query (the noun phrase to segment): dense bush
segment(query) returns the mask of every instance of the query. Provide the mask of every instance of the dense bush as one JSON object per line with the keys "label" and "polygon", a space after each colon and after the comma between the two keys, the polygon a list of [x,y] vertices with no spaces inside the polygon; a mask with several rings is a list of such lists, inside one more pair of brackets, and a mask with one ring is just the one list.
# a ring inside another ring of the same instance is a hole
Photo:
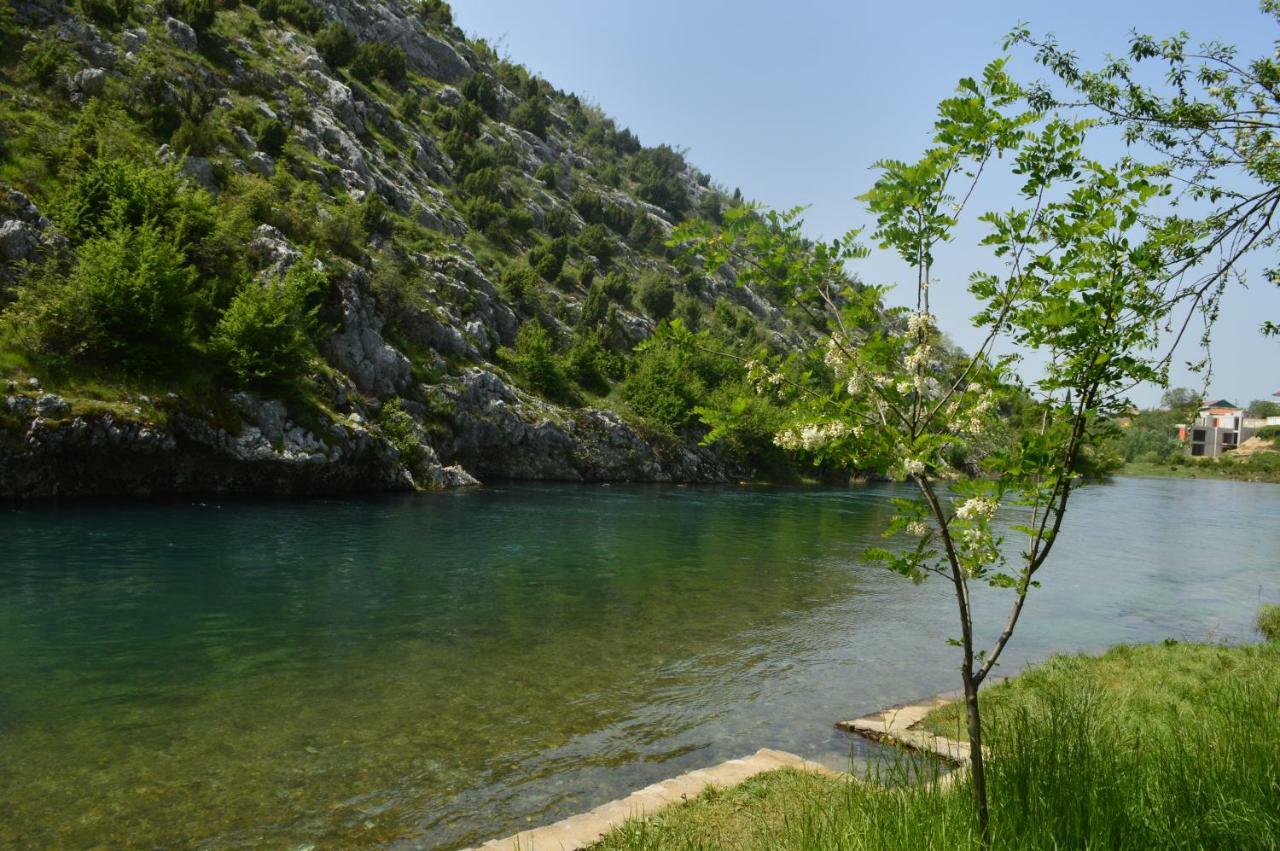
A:
{"label": "dense bush", "polygon": [[108,29],[114,29],[126,22],[133,10],[133,0],[78,0],[78,6],[82,15],[98,25]]}
{"label": "dense bush", "polygon": [[499,290],[504,299],[515,304],[520,304],[535,297],[540,287],[540,279],[536,271],[525,264],[513,264],[503,272],[499,282]]}
{"label": "dense bush", "polygon": [[449,26],[453,24],[452,12],[447,2],[443,0],[422,0],[421,7],[421,13],[425,21],[442,26]]}
{"label": "dense bush", "polygon": [[531,389],[554,401],[571,404],[578,400],[577,394],[563,365],[555,350],[554,340],[540,322],[533,321],[523,324],[518,333],[515,350],[506,353],[506,357]]}
{"label": "dense bush", "polygon": [[339,23],[332,23],[318,33],[315,40],[316,49],[324,61],[332,68],[339,68],[350,64],[356,56],[358,44],[356,37],[348,28]]}
{"label": "dense bush", "polygon": [[617,251],[617,243],[607,228],[597,223],[586,226],[578,235],[576,241],[579,250],[586,255],[595,257],[601,266],[607,267],[612,261]]}
{"label": "dense bush", "polygon": [[540,138],[545,138],[551,119],[551,114],[545,98],[539,95],[525,100],[514,109],[511,114],[511,124],[518,128],[532,133]]}
{"label": "dense bush", "polygon": [[500,104],[497,92],[491,80],[486,74],[478,73],[468,78],[464,84],[462,90],[464,98],[477,106],[491,117],[496,117]]}
{"label": "dense bush", "polygon": [[43,86],[49,86],[56,80],[62,67],[69,60],[69,54],[65,48],[56,38],[47,37],[29,40],[22,50],[22,63],[33,80]]}
{"label": "dense bush", "polygon": [[686,165],[682,155],[667,145],[644,149],[633,156],[631,167],[632,178],[637,182],[636,193],[641,199],[661,207],[678,217],[687,211],[689,204],[688,195],[680,176]]}
{"label": "dense bush", "polygon": [[602,345],[596,333],[579,332],[574,336],[574,341],[565,358],[565,369],[570,378],[583,389],[601,396],[606,395],[610,389],[610,375],[619,371],[621,364],[621,359]]}
{"label": "dense bush", "polygon": [[255,141],[259,149],[274,157],[278,157],[281,153],[288,138],[288,129],[279,119],[273,118],[262,121],[257,130]]}
{"label": "dense bush", "polygon": [[637,287],[636,296],[639,305],[653,318],[660,320],[670,317],[675,305],[675,290],[669,278],[664,275],[656,273],[649,273],[642,277]]}
{"label": "dense bush", "polygon": [[259,0],[257,7],[258,14],[265,20],[272,21],[283,19],[305,32],[312,33],[324,25],[324,16],[321,10],[306,0]]}
{"label": "dense bush", "polygon": [[121,365],[142,370],[164,363],[180,363],[176,353],[188,348],[187,332],[197,274],[176,242],[158,227],[149,223],[136,227],[121,223],[88,237],[77,248],[73,265],[66,274],[49,267],[23,285],[6,315],[10,328],[29,348],[44,355],[99,365]]}
{"label": "dense bush", "polygon": [[359,80],[370,83],[375,78],[381,78],[392,84],[402,83],[407,73],[407,58],[405,52],[401,47],[380,42],[365,42],[358,45],[350,65],[351,74]]}
{"label": "dense bush", "polygon": [[698,419],[695,408],[705,403],[714,389],[739,372],[736,364],[728,359],[685,345],[668,333],[665,324],[653,337],[637,348],[631,370],[621,387],[622,397],[634,412],[654,423],[678,431],[695,424]]}
{"label": "dense bush", "polygon": [[179,0],[175,4],[174,16],[188,24],[199,35],[204,35],[213,25],[216,19],[217,6],[213,0]]}
{"label": "dense bush", "polygon": [[309,256],[296,262],[280,281],[247,281],[237,293],[216,326],[209,347],[240,382],[252,386],[278,387],[293,382],[303,369],[314,350],[309,335],[313,328],[317,309],[328,287],[327,276],[315,267],[313,258]]}
{"label": "dense bush", "polygon": [[404,409],[402,401],[397,396],[383,405],[377,416],[377,423],[382,433],[399,450],[401,462],[411,470],[427,457],[418,433],[418,426],[409,413]]}
{"label": "dense bush", "polygon": [[206,195],[188,190],[175,167],[160,168],[114,159],[98,159],[89,164],[52,205],[50,213],[73,244],[124,227],[136,228],[148,224],[167,230],[180,239],[211,226],[215,212]]}

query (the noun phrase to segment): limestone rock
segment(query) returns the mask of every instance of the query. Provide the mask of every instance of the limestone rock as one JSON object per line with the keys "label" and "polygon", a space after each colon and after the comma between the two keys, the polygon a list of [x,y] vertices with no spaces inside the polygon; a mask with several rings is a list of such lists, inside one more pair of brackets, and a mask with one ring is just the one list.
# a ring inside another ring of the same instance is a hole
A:
{"label": "limestone rock", "polygon": [[377,313],[371,298],[366,295],[367,282],[360,271],[342,282],[341,329],[325,342],[323,348],[333,364],[351,377],[360,391],[369,395],[380,396],[402,390],[410,379],[411,365],[407,357],[389,345],[380,334],[383,318]]}
{"label": "limestone rock", "polygon": [[70,410],[70,404],[60,396],[53,394],[43,394],[35,401],[35,409],[37,414],[42,417],[55,418],[60,418],[66,415]]}
{"label": "limestone rock", "polygon": [[172,38],[174,44],[184,50],[196,50],[200,43],[196,35],[196,31],[187,24],[176,18],[166,18],[164,24],[165,32],[169,32],[169,38]]}
{"label": "limestone rock", "polygon": [[0,222],[0,259],[10,263],[16,263],[32,259],[41,248],[40,231],[26,222],[15,219]]}
{"label": "limestone rock", "polygon": [[198,47],[198,39],[196,33],[188,24],[170,16],[165,21],[165,28],[170,38],[178,48],[194,52]]}

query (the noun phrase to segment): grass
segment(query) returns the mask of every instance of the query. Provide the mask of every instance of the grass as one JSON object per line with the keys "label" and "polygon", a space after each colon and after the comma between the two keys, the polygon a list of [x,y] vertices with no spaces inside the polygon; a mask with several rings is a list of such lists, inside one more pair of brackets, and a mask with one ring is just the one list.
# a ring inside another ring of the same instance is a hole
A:
{"label": "grass", "polygon": [[1280,483],[1280,460],[1258,460],[1264,456],[1255,455],[1248,459],[1232,460],[1226,464],[1214,459],[1195,460],[1187,459],[1179,464],[1139,462],[1127,462],[1118,472],[1118,476],[1153,477],[1187,479],[1217,479]]}
{"label": "grass", "polygon": [[[1280,848],[1280,643],[1235,647],[1171,643],[1117,648],[1099,657],[1059,657],[985,693],[986,731],[992,754],[988,767],[992,817],[991,848],[1023,849]],[[939,849],[976,847],[969,786],[963,778],[951,786],[887,784],[783,772],[762,776],[727,790],[710,790],[695,800],[625,824],[596,845],[596,851],[635,849]],[[935,729],[951,732],[959,716],[954,708],[943,708],[927,719]],[[884,769],[896,780],[914,764],[907,755]]]}
{"label": "grass", "polygon": [[1280,642],[1280,605],[1263,604],[1260,609],[1257,618],[1257,628],[1267,640],[1274,642]]}

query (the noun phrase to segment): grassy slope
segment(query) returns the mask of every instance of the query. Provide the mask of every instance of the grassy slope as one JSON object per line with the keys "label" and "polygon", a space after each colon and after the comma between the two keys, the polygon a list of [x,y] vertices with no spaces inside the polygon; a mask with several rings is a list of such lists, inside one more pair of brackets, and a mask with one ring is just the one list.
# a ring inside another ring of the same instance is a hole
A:
{"label": "grassy slope", "polygon": [[[994,755],[990,768],[994,848],[1280,848],[1280,644],[1239,647],[1170,644],[1117,648],[1099,657],[1059,657],[987,692],[988,734]],[[712,790],[691,802],[625,825],[598,844],[598,849],[698,848],[891,849],[975,847],[968,787],[891,789],[878,785],[778,772],[727,790]],[[930,719],[940,731],[954,727],[957,714],[944,709]]]}

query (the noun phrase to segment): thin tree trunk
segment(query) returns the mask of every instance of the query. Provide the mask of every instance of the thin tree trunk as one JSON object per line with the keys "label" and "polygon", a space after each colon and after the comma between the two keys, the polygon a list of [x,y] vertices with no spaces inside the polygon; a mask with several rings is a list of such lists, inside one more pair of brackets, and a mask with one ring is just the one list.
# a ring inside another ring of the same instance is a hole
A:
{"label": "thin tree trunk", "polygon": [[970,769],[979,829],[979,847],[986,848],[988,843],[989,819],[984,760],[982,746],[982,735],[980,711],[978,699],[979,682],[974,677],[971,667],[966,666],[962,672],[964,684],[965,700],[970,751]]}

